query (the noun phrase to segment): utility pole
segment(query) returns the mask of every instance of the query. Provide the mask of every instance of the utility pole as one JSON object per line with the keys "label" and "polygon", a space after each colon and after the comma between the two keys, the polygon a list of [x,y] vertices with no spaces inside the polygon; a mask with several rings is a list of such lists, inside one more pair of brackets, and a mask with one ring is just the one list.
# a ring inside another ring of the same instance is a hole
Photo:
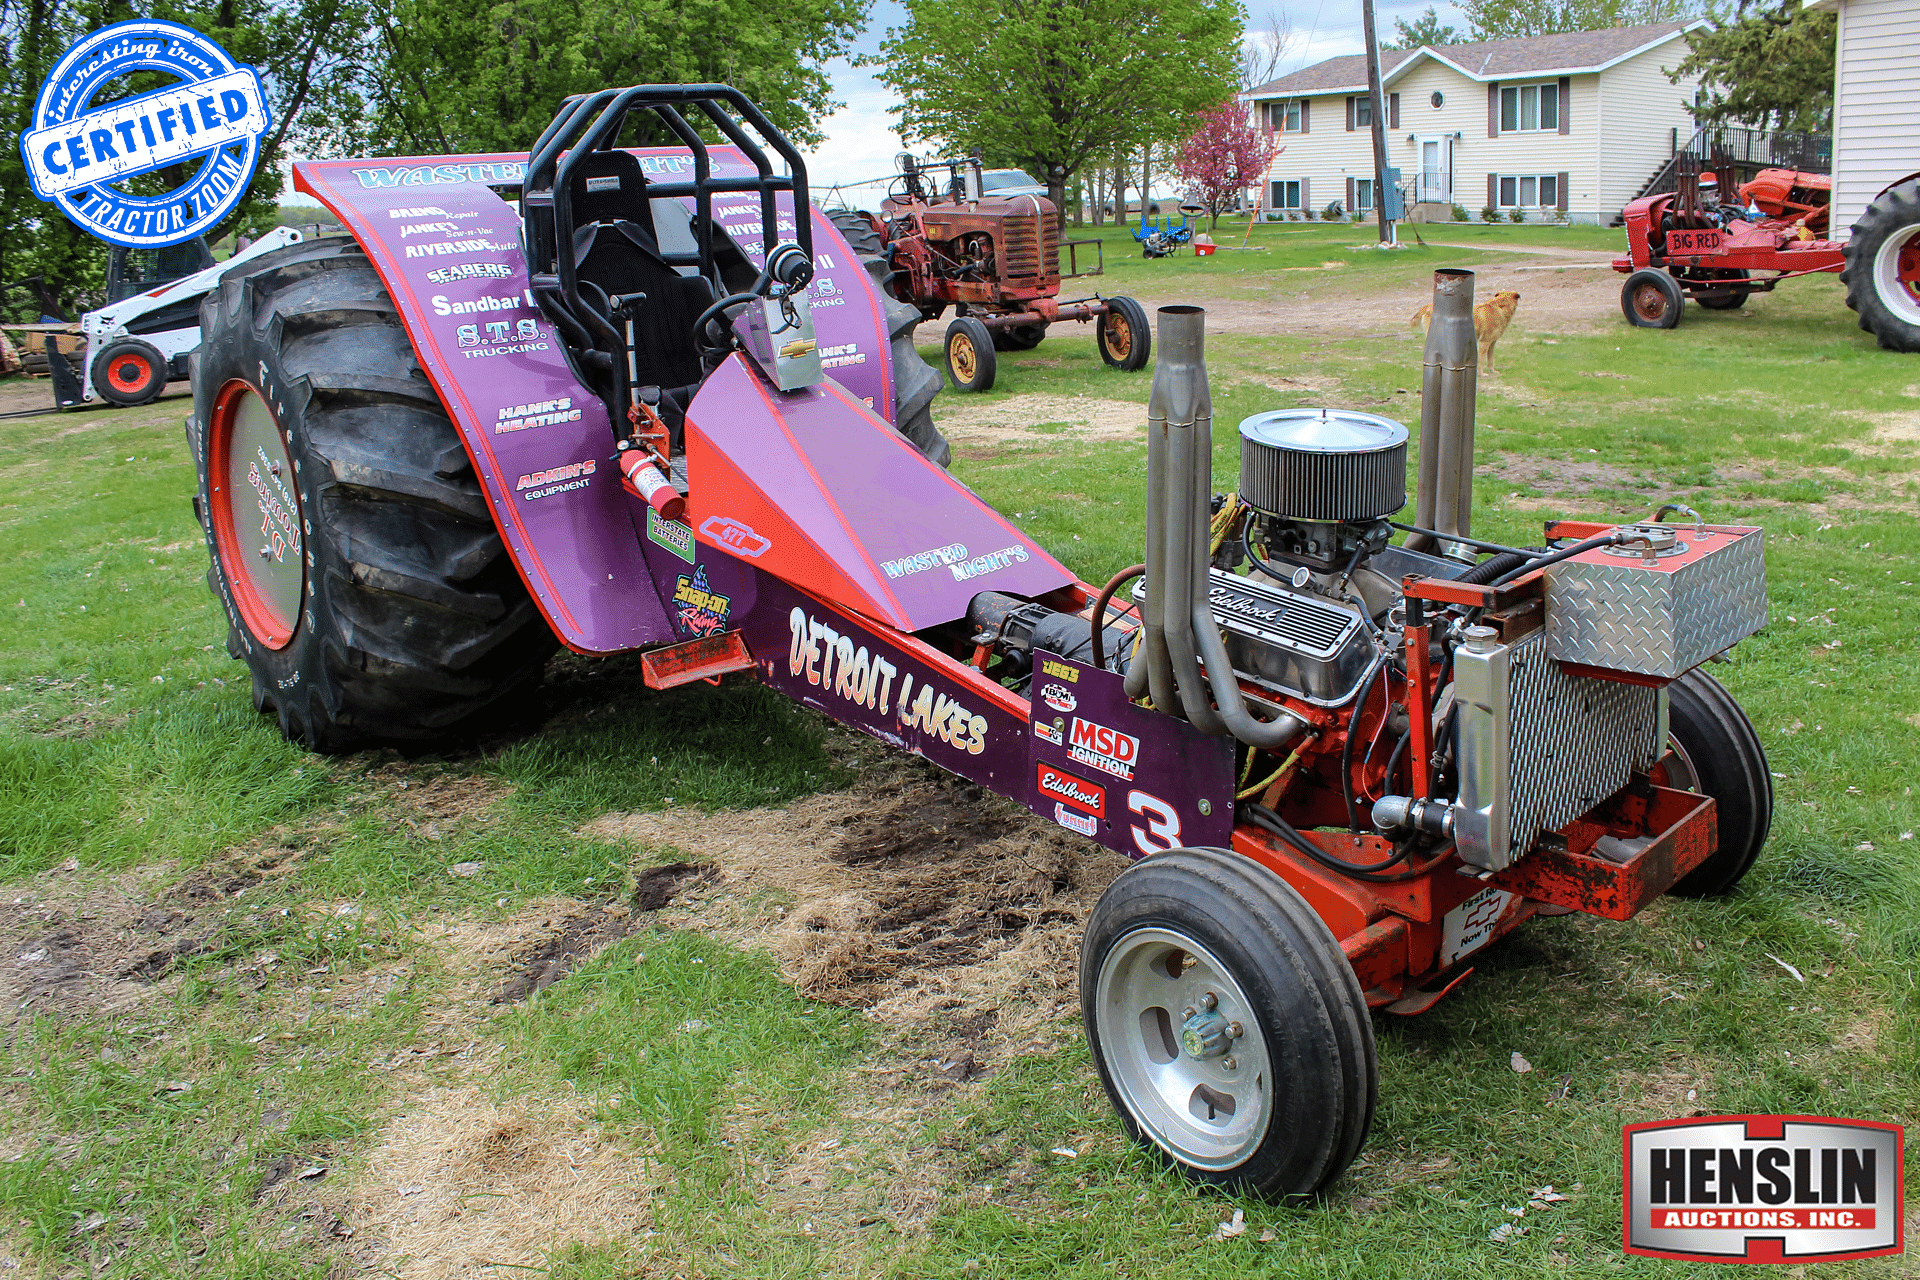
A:
{"label": "utility pole", "polygon": [[1362,0],[1369,91],[1374,170],[1373,196],[1380,243],[1390,243],[1393,238],[1386,211],[1385,182],[1387,169],[1385,96],[1383,91],[1379,49],[1376,33],[1374,0]]}

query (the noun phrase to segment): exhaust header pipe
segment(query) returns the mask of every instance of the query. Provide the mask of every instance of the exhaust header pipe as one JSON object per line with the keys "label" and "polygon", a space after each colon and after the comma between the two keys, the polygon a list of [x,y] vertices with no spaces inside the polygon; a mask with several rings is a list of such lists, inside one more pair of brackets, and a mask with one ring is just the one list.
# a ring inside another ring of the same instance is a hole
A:
{"label": "exhaust header pipe", "polygon": [[[1435,272],[1432,310],[1423,360],[1421,419],[1415,525],[1446,533],[1470,537],[1477,377],[1477,346],[1473,317],[1474,272],[1445,268]],[[1473,553],[1468,547],[1415,534],[1408,538],[1409,549],[1455,555],[1472,563]]]}
{"label": "exhaust header pipe", "polygon": [[1132,698],[1148,694],[1157,710],[1183,716],[1207,734],[1232,736],[1269,751],[1296,737],[1306,725],[1288,714],[1264,723],[1248,712],[1211,607],[1209,523],[1211,499],[1212,409],[1204,356],[1204,309],[1187,306],[1161,307],[1155,374],[1149,403],[1146,538],[1146,598],[1142,612],[1142,659],[1128,668],[1126,690]]}

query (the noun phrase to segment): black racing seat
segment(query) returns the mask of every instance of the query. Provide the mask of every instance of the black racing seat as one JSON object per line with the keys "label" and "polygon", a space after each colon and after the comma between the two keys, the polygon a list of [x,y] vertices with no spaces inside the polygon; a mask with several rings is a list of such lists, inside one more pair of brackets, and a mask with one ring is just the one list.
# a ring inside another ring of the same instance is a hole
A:
{"label": "black racing seat", "polygon": [[[571,248],[580,279],[608,296],[643,292],[647,298],[634,312],[635,385],[675,388],[700,382],[703,370],[693,333],[695,322],[716,297],[711,283],[699,275],[682,275],[659,254],[646,180],[637,156],[623,150],[591,153],[573,174],[570,193],[576,228]],[[590,288],[582,294],[597,306],[600,301]]]}

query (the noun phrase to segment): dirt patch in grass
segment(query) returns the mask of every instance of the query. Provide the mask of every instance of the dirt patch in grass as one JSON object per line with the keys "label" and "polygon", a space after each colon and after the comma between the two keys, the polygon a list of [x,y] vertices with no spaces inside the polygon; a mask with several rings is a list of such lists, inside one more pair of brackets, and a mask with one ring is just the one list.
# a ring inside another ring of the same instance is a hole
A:
{"label": "dirt patch in grass", "polygon": [[1873,431],[1868,440],[1847,445],[1853,452],[1878,457],[1893,456],[1910,457],[1920,454],[1920,411],[1897,411],[1884,413],[1857,412],[1846,415],[1867,422]]}
{"label": "dirt patch in grass", "polygon": [[397,1277],[462,1277],[544,1273],[552,1253],[571,1244],[594,1244],[643,1232],[650,1224],[648,1189],[640,1161],[602,1136],[580,1099],[519,1097],[503,1102],[468,1084],[432,1086],[401,1100],[368,1156],[363,1171],[343,1194],[304,1199],[297,1180],[284,1183],[291,1193],[275,1212],[288,1234],[310,1233],[353,1257],[366,1272]]}
{"label": "dirt patch in grass", "polygon": [[513,950],[509,964],[510,975],[491,998],[494,1004],[516,1003],[537,993],[588,961],[601,950],[627,936],[636,927],[638,915],[659,910],[672,900],[682,885],[711,878],[714,869],[704,864],[677,863],[646,869],[637,876],[632,907],[619,904],[571,914]]}
{"label": "dirt patch in grass", "polygon": [[955,444],[996,444],[1056,441],[1065,438],[1093,441],[1103,441],[1145,436],[1146,409],[1143,404],[1088,397],[1022,393],[997,402],[962,401],[942,403],[935,414],[941,431]]}
{"label": "dirt patch in grass", "polygon": [[961,1011],[999,1013],[1016,994],[1041,995],[1048,1007],[1072,991],[1080,921],[1125,859],[1097,848],[964,781],[908,767],[853,791],[811,797],[789,807],[714,815],[676,811],[608,815],[587,826],[585,834],[698,856],[718,867],[718,878],[693,893],[693,906],[661,916],[661,923],[701,929],[772,950],[796,988],[815,999],[873,1009],[882,1020],[920,1022]]}
{"label": "dirt patch in grass", "polygon": [[212,924],[159,900],[175,869],[165,864],[111,876],[84,874],[70,861],[37,876],[0,889],[0,984],[4,984],[4,1015],[8,1022],[41,1014],[112,1013],[145,999],[176,956],[199,950]]}

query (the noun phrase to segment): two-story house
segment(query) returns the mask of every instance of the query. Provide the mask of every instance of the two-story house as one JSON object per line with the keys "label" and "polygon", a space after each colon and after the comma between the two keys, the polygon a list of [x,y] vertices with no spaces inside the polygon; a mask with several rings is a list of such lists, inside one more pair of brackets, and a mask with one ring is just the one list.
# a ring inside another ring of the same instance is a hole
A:
{"label": "two-story house", "polygon": [[[1697,21],[1381,52],[1389,167],[1401,169],[1401,182],[1418,215],[1443,221],[1456,203],[1477,214],[1481,207],[1608,224],[1693,133],[1694,81],[1670,82],[1667,72],[1687,55],[1686,33]],[[1272,211],[1321,210],[1336,200],[1349,212],[1374,206],[1374,170],[1366,61],[1363,55],[1329,59],[1253,89],[1243,96],[1282,145],[1260,194],[1262,206]]]}

